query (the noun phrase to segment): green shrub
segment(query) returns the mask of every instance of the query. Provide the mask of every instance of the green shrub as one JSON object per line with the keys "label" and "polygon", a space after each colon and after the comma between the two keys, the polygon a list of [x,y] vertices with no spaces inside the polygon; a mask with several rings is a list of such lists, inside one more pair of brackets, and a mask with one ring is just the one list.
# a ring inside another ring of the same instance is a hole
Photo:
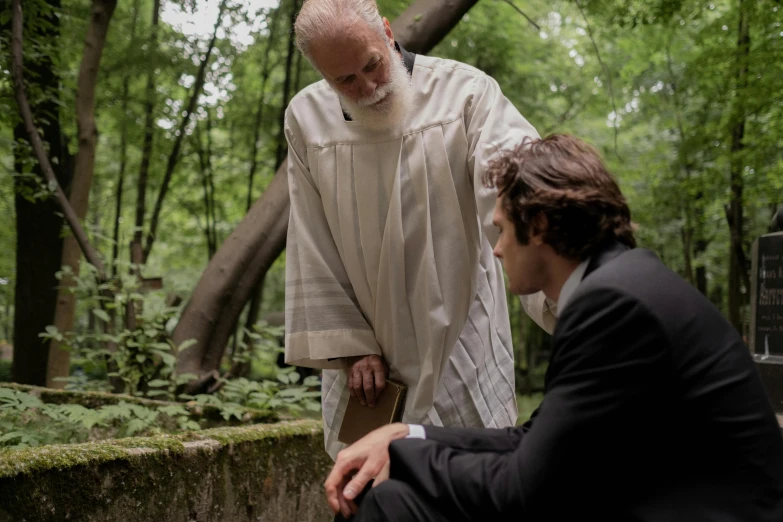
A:
{"label": "green shrub", "polygon": [[0,360],[0,382],[11,382],[12,376],[11,378],[12,372],[12,361],[4,360]]}

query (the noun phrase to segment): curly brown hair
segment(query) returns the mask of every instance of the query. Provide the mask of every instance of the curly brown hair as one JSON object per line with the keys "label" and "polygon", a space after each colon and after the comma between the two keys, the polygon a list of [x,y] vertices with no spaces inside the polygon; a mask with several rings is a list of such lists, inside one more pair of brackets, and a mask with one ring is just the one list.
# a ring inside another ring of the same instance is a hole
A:
{"label": "curly brown hair", "polygon": [[[607,170],[598,152],[582,140],[566,134],[554,134],[542,139],[525,138],[515,149],[503,152],[492,162],[482,181],[486,187],[498,189],[498,197],[502,198],[502,207],[508,219],[514,223],[518,242],[528,244],[531,234],[543,233],[543,239],[559,256],[582,261],[609,243],[617,241],[632,248],[636,246],[629,207],[614,178]],[[538,215],[546,216],[547,227],[543,231],[538,229]]]}

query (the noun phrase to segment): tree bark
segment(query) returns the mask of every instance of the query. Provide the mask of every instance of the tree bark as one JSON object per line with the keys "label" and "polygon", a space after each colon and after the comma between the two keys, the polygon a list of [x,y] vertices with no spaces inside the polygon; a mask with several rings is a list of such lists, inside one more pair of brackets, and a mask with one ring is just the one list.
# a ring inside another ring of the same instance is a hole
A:
{"label": "tree bark", "polygon": [[[250,294],[239,289],[254,288],[284,248],[290,204],[287,179],[287,161],[284,160],[267,189],[232,233],[223,243],[203,273],[173,333],[173,339],[178,345],[188,339],[196,339],[196,344],[179,355],[177,372],[201,375],[218,368],[230,336],[235,329],[241,312]],[[396,40],[409,51],[424,54],[430,51],[461,19],[464,14],[475,4],[477,0],[461,0],[446,5],[440,0],[419,0],[409,7],[392,25]]]}
{"label": "tree bark", "polygon": [[[116,0],[92,0],[90,21],[87,30],[83,55],[77,84],[76,103],[76,110],[78,149],[75,159],[74,176],[69,199],[75,213],[79,220],[84,220],[87,213],[89,196],[94,174],[95,153],[98,140],[98,135],[94,111],[94,103],[100,63],[112,15],[116,6]],[[62,279],[58,294],[54,324],[60,333],[70,331],[74,320],[76,301],[71,289],[74,284],[73,280],[67,277]],[[61,347],[59,342],[52,340],[50,346],[47,374],[47,387],[63,387],[64,383],[53,380],[58,377],[65,377],[69,375],[70,353]],[[62,260],[63,267],[70,267],[75,277],[79,275],[80,247],[75,238],[69,235],[64,241]],[[106,278],[104,273],[101,279]]]}
{"label": "tree bark", "polygon": [[142,153],[137,184],[137,196],[135,217],[134,234],[130,250],[131,262],[136,265],[140,265],[144,263],[142,246],[144,221],[146,212],[146,191],[152,152],[154,133],[154,112],[156,97],[156,85],[155,80],[157,59],[159,20],[161,0],[153,0],[153,12],[150,37],[149,66],[146,89],[144,136],[142,148]]}
{"label": "tree bark", "polygon": [[160,188],[151,219],[150,227],[145,244],[143,255],[144,263],[149,258],[156,237],[160,214],[175,168],[179,159],[179,155],[189,121],[194,111],[206,77],[207,66],[217,40],[217,34],[225,10],[226,0],[223,0],[220,5],[212,36],[206,53],[201,61],[191,96],[179,127],[173,148],[169,156],[167,166],[162,184]]}
{"label": "tree bark", "polygon": [[728,304],[729,320],[736,329],[742,333],[743,325],[741,310],[747,299],[748,291],[744,297],[741,292],[741,284],[746,267],[741,265],[738,253],[743,252],[743,191],[744,185],[742,177],[745,123],[744,103],[748,81],[750,42],[748,15],[748,0],[738,0],[739,15],[736,68],[736,88],[734,110],[730,121],[731,141],[731,165],[730,169],[731,191],[729,206],[730,235]]}

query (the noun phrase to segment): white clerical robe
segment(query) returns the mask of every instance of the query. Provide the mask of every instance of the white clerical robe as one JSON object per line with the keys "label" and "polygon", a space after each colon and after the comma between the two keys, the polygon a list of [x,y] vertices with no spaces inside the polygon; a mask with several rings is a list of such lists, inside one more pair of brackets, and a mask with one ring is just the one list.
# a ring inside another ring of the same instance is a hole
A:
{"label": "white clerical robe", "polygon": [[[483,72],[459,62],[417,55],[412,72],[415,106],[400,129],[375,131],[345,119],[336,93],[323,80],[302,90],[287,109],[285,133],[289,144],[289,187],[291,204],[287,246],[286,283],[286,363],[323,369],[322,400],[326,450],[334,458],[343,445],[336,440],[349,395],[342,357],[380,354],[390,366],[390,378],[408,385],[403,422],[438,425],[499,428],[513,426],[517,418],[513,353],[502,266],[491,252],[498,236],[492,221],[496,191],[484,188],[480,179],[494,153],[517,145],[526,136],[539,136],[500,91],[498,84]],[[551,334],[555,318],[541,293],[521,298],[525,311]]]}

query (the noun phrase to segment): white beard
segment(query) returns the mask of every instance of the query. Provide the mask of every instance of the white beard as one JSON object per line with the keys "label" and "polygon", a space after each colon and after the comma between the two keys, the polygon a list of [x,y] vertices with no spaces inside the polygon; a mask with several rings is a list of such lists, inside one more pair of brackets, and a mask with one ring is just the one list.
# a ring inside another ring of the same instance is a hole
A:
{"label": "white beard", "polygon": [[368,128],[375,130],[387,130],[399,127],[412,108],[414,94],[409,75],[401,59],[393,49],[389,47],[390,71],[390,78],[388,83],[378,87],[372,96],[353,101],[336,90],[344,110],[354,121]]}

